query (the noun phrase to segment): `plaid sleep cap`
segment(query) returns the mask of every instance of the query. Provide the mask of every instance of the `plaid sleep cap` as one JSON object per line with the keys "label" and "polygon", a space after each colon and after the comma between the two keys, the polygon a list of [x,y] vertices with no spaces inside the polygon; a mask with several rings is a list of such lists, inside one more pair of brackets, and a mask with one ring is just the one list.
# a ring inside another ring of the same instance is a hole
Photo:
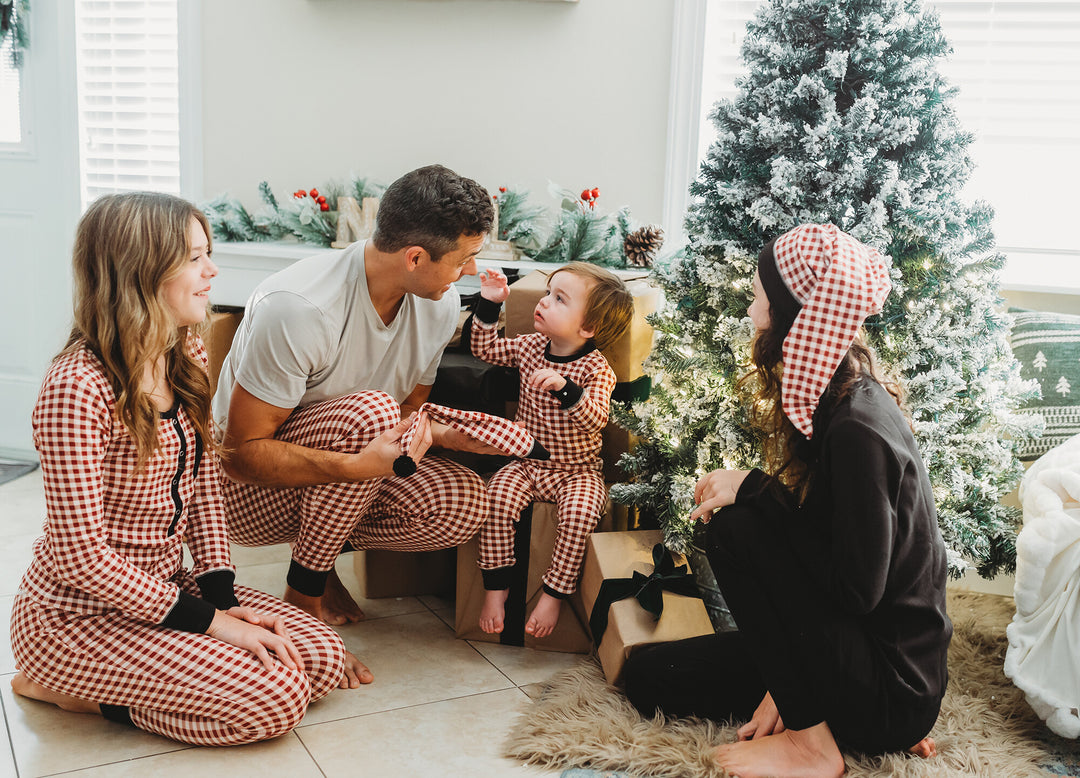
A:
{"label": "plaid sleep cap", "polygon": [[867,317],[879,312],[892,287],[889,273],[891,258],[860,242],[831,224],[803,224],[776,238],[773,250],[777,271],[784,283],[801,307],[782,344],[782,404],[784,413],[796,428],[809,439],[813,433],[812,418],[820,399]]}

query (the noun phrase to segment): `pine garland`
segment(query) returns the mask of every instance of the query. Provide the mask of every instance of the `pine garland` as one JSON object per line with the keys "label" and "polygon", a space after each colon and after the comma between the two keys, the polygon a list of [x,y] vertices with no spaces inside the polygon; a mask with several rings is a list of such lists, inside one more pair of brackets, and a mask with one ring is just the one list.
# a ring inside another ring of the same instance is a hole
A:
{"label": "pine garland", "polygon": [[[528,192],[502,186],[494,197],[499,207],[499,237],[512,243],[520,254],[537,261],[564,263],[577,260],[618,268],[639,266],[639,254],[628,257],[627,240],[636,227],[626,207],[609,214],[595,207],[599,189],[585,190],[580,199],[568,191],[553,186],[550,193],[561,200],[561,206],[550,233],[544,236],[546,210],[528,201]],[[360,202],[366,197],[380,197],[386,187],[365,178],[354,178],[347,185],[331,181],[320,189],[298,190],[289,198],[279,201],[266,181],[258,186],[264,209],[253,216],[238,200],[226,194],[201,205],[218,241],[257,241],[290,238],[327,247],[336,239],[338,197],[347,193]],[[320,193],[327,207],[324,211],[316,197]]]}
{"label": "pine garland", "polygon": [[29,31],[28,27],[29,13],[29,0],[9,0],[0,3],[0,45],[7,43],[10,38],[12,66],[16,69],[21,68],[23,55],[29,47]]}
{"label": "pine garland", "polygon": [[655,377],[652,397],[621,412],[619,419],[644,441],[620,462],[635,481],[612,489],[612,498],[655,512],[672,548],[691,547],[694,529],[689,520],[693,486],[702,474],[717,467],[740,468],[758,465],[759,444],[745,417],[748,400],[737,382],[749,364],[750,325],[746,313],[757,254],[764,243],[802,222],[830,222],[892,257],[894,289],[882,314],[866,324],[883,364],[904,376],[918,444],[929,471],[953,577],[972,566],[986,577],[1014,569],[1018,512],[999,503],[1020,477],[1015,442],[1036,433],[1039,418],[1016,414],[1016,408],[1037,389],[1022,380],[1007,341],[1010,320],[998,310],[998,274],[1004,258],[993,250],[992,209],[984,203],[963,203],[959,194],[973,167],[967,151],[972,136],[962,130],[952,107],[953,91],[936,69],[948,48],[936,16],[915,0],[769,0],[749,25],[742,52],[749,70],[734,101],[719,102],[711,115],[718,134],[690,191],[695,198],[686,219],[689,247],[655,267],[653,277],[666,293],[666,308],[654,317],[658,341],[645,369]]}

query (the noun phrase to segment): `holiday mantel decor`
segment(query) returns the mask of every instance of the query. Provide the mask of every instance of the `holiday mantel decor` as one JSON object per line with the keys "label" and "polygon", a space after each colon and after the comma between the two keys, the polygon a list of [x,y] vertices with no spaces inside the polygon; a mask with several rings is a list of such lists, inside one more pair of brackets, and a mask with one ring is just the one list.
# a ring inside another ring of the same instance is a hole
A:
{"label": "holiday mantel decor", "polygon": [[612,488],[613,498],[656,514],[669,546],[680,551],[693,546],[694,528],[689,520],[694,484],[707,470],[757,466],[760,447],[747,423],[748,394],[738,380],[748,370],[751,326],[746,314],[758,252],[765,243],[802,222],[829,222],[892,257],[893,290],[882,313],[865,324],[883,365],[904,376],[915,433],[935,490],[939,521],[954,577],[971,566],[987,577],[1014,568],[1018,512],[999,503],[1019,477],[1016,442],[1034,434],[1041,419],[1015,413],[1019,402],[1034,393],[1033,384],[1022,381],[1007,340],[1010,318],[998,310],[998,272],[1005,258],[994,251],[990,205],[963,201],[960,190],[974,168],[967,149],[973,137],[962,130],[953,108],[953,92],[937,69],[949,49],[935,14],[916,0],[768,0],[749,25],[742,52],[748,71],[734,100],[719,103],[711,115],[718,134],[691,188],[687,249],[654,269],[654,280],[664,288],[667,307],[654,318],[658,341],[646,368],[654,378],[653,395],[618,416],[643,442],[621,462],[635,480]]}
{"label": "holiday mantel decor", "polygon": [[[528,201],[528,192],[502,186],[492,198],[496,208],[496,224],[480,259],[497,262],[524,256],[537,261],[564,263],[577,260],[618,268],[651,266],[663,242],[663,229],[654,225],[636,227],[626,207],[609,214],[597,206],[599,188],[584,189],[580,196],[553,186],[550,193],[562,202],[549,231],[547,210]],[[379,196],[385,187],[358,177],[346,185],[332,182],[320,188],[299,189],[280,202],[265,181],[259,187],[263,208],[254,216],[237,200],[225,194],[201,206],[209,220],[216,239],[241,242],[292,239],[324,246],[342,247],[353,241],[371,236]]]}

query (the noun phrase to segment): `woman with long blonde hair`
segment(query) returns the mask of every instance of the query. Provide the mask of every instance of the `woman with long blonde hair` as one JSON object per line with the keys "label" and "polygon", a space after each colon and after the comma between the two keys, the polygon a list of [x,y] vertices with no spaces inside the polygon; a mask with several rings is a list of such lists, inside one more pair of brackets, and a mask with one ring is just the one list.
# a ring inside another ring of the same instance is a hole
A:
{"label": "woman with long blonde hair", "polygon": [[[346,653],[339,637],[323,623],[275,598],[234,583],[211,424],[206,352],[195,329],[206,319],[210,286],[218,271],[211,258],[210,228],[204,215],[186,201],[165,194],[133,193],[105,196],[92,203],[78,225],[73,255],[74,323],[68,343],[47,371],[32,418],[44,481],[48,516],[12,610],[11,642],[19,671],[11,682],[15,692],[71,711],[91,713],[195,745],[226,745],[258,741],[286,733],[300,721],[308,705],[341,683]],[[194,564],[184,567],[184,544]]]}
{"label": "woman with long blonde hair", "polygon": [[737,730],[737,742],[717,747],[714,760],[729,774],[747,778],[756,776],[837,778],[845,771],[840,746],[871,754],[906,750],[924,757],[936,752],[929,733],[938,715],[947,680],[946,656],[952,629],[945,611],[946,552],[938,527],[930,482],[894,385],[881,380],[859,330],[867,316],[879,311],[891,287],[888,259],[829,224],[807,224],[787,232],[761,250],[748,314],[756,329],[749,380],[757,387],[754,412],[765,442],[765,471],[715,470],[699,479],[692,518],[708,521],[706,553],[739,631],[646,647],[632,654],[625,669],[627,695],[641,713],[749,720]]}

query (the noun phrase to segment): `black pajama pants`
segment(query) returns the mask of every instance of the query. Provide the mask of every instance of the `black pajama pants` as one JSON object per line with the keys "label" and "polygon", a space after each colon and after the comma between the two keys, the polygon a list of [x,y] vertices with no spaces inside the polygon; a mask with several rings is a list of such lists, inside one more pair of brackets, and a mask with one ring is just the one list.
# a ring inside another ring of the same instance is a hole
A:
{"label": "black pajama pants", "polygon": [[715,514],[707,529],[707,553],[722,594],[738,626],[738,631],[640,647],[628,659],[624,673],[627,697],[644,716],[651,716],[658,710],[669,716],[695,716],[721,721],[749,719],[767,691],[771,692],[786,729],[801,730],[826,721],[836,739],[844,748],[874,754],[906,750],[928,734],[936,719],[941,701],[911,698],[860,620],[844,613],[823,591],[804,562],[805,549],[796,554],[796,540],[785,525],[794,519],[779,504],[774,511],[732,505]]}

